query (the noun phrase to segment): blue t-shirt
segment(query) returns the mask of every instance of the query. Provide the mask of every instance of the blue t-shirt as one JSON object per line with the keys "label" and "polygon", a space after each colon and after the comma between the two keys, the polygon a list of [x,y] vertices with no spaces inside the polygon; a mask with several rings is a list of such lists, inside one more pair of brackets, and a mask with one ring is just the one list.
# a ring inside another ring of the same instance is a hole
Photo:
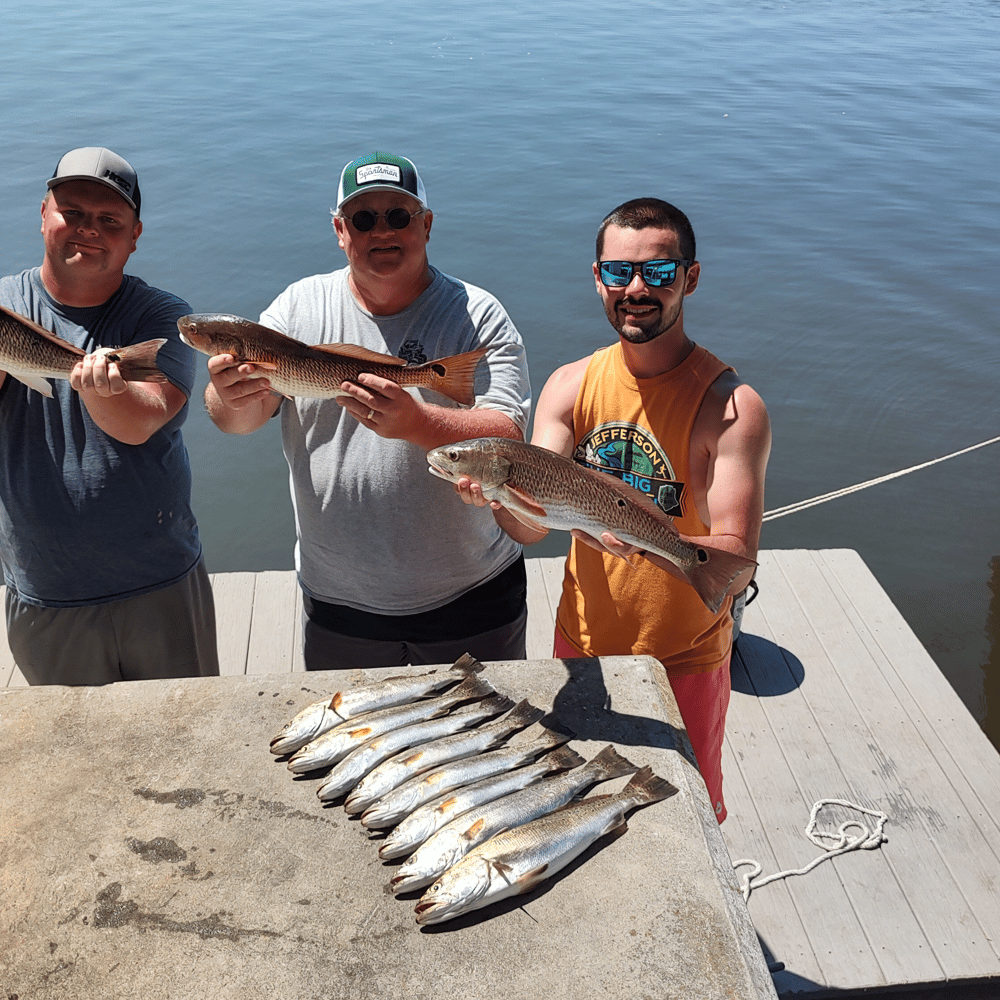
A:
{"label": "blue t-shirt", "polygon": [[[47,398],[8,375],[0,391],[0,551],[5,583],[26,603],[52,607],[69,607],[104,603],[166,587],[186,577],[202,556],[197,525],[190,506],[191,472],[181,433],[189,404],[141,445],[126,445],[105,434],[91,419],[79,396],[64,379],[50,379],[54,396]],[[155,338],[169,338],[157,354],[157,363],[168,379],[189,397],[194,384],[194,352],[180,341],[175,320],[192,310],[184,301],[127,274],[113,298],[98,307],[72,308],[55,301],[46,291],[36,267],[16,275],[0,278],[0,304],[31,319],[88,353],[101,346],[121,347]]]}

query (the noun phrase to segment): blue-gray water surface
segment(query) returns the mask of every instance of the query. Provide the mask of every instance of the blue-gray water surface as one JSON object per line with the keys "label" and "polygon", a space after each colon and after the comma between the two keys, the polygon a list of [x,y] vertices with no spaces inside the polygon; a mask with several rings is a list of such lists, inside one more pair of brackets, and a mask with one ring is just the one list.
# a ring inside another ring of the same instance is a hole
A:
{"label": "blue-gray water surface", "polygon": [[[295,0],[266,8],[223,0],[137,0],[126,8],[38,0],[7,11],[0,83],[4,99],[0,266],[6,274],[39,262],[38,205],[59,154],[76,145],[107,145],[126,156],[140,172],[145,230],[129,270],[188,299],[194,310],[256,315],[291,281],[344,263],[328,220],[341,166],[376,147],[409,155],[420,167],[435,215],[432,262],[497,294],[525,336],[536,393],[552,369],[612,339],[589,274],[596,228],[603,215],[627,198],[655,194],[687,211],[698,234],[702,284],[686,305],[688,332],[738,369],[768,403],[775,433],[766,494],[770,510],[933,459],[999,435],[997,322],[1000,5],[996,0],[914,0],[910,2],[711,0],[600,5],[401,0],[389,7]],[[995,744],[1000,745],[1000,446],[994,445],[764,525],[763,548],[852,548],[858,551]],[[294,533],[276,425],[245,439],[219,434],[196,402],[185,429],[209,570],[291,568]],[[564,537],[550,537],[534,555],[564,552]]]}

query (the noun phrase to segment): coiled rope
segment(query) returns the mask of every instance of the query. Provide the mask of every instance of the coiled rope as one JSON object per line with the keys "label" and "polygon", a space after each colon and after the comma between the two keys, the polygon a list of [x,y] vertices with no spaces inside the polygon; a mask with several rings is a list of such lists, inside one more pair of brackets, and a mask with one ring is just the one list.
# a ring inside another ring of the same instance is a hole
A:
{"label": "coiled rope", "polygon": [[[825,851],[804,868],[786,870],[760,878],[761,866],[756,860],[744,859],[732,863],[735,870],[748,865],[754,868],[745,877],[741,887],[744,900],[748,900],[752,891],[774,881],[794,875],[804,875],[824,861],[849,851],[860,849],[875,850],[888,839],[883,833],[888,817],[884,812],[867,809],[845,800],[828,798],[819,800],[813,806],[808,823],[804,832],[813,843]],[[849,819],[840,824],[836,832],[817,830],[818,814],[825,805],[839,805],[864,814],[877,821],[873,830],[860,820]],[[850,837],[846,831],[854,827],[860,831],[858,836]]]}
{"label": "coiled rope", "polygon": [[838,490],[807,500],[801,501],[764,513],[762,521],[768,521],[865,489],[919,470],[1000,441],[1000,436],[998,436],[933,460],[929,461],[849,487]]}

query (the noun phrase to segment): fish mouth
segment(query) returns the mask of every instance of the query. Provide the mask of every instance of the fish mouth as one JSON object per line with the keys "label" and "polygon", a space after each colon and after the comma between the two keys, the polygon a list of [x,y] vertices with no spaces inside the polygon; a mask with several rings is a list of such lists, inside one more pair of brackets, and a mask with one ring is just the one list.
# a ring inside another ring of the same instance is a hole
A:
{"label": "fish mouth", "polygon": [[428,470],[432,475],[450,482],[453,481],[453,476],[447,471],[437,466],[432,463],[428,463]]}

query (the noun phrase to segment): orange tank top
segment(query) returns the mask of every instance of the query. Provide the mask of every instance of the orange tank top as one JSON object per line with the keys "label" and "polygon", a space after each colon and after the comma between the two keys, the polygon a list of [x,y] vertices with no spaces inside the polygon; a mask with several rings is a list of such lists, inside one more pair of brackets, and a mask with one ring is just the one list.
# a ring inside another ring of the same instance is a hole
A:
{"label": "orange tank top", "polygon": [[[617,477],[639,489],[673,517],[680,533],[691,536],[708,535],[711,531],[698,514],[689,483],[690,438],[694,421],[708,388],[722,372],[732,369],[697,344],[680,366],[652,379],[636,379],[626,368],[619,343],[595,353],[585,372],[574,407],[575,461]],[[716,669],[730,649],[732,633],[731,598],[727,598],[716,616],[708,611],[693,588],[643,559],[633,557],[634,567],[607,553],[599,552],[573,539],[567,560],[556,626],[564,638],[584,656],[635,654],[651,655],[663,662],[669,674],[696,674]]]}

